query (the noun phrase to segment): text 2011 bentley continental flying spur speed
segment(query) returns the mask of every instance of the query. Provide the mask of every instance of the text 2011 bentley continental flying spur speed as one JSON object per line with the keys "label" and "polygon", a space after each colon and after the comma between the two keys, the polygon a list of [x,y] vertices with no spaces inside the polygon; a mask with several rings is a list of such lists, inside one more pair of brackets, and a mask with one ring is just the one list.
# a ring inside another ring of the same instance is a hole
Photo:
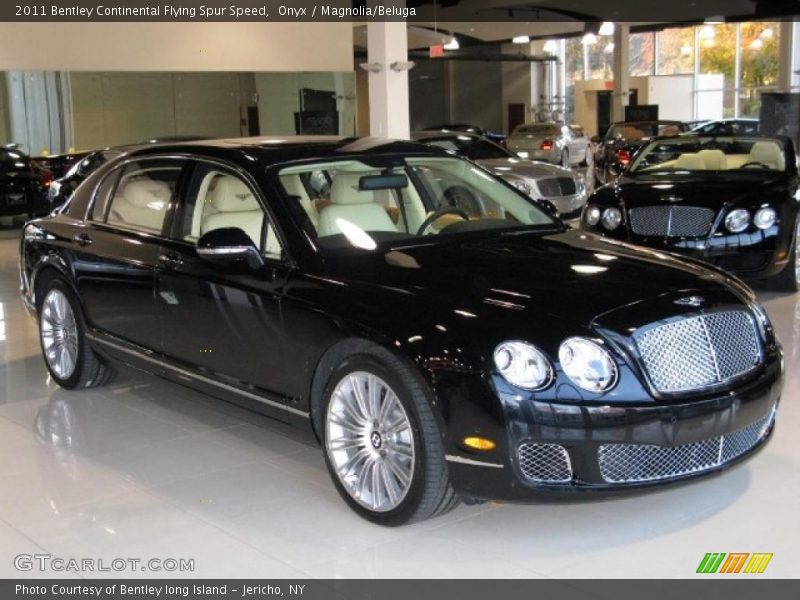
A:
{"label": "text 2011 bentley continental flying spur speed", "polygon": [[[107,382],[113,361],[121,361],[312,430],[320,442],[334,485],[353,510],[375,522],[394,525],[430,517],[454,507],[460,498],[523,501],[558,492],[629,490],[719,471],[761,447],[771,434],[783,379],[782,352],[766,314],[743,283],[717,269],[568,228],[517,189],[467,160],[416,143],[361,138],[269,138],[187,142],[136,149],[92,172],[61,211],[26,224],[21,245],[22,298],[37,316],[45,364],[55,382],[75,390]],[[467,213],[448,202],[450,184],[463,187],[479,200],[480,213]]]}

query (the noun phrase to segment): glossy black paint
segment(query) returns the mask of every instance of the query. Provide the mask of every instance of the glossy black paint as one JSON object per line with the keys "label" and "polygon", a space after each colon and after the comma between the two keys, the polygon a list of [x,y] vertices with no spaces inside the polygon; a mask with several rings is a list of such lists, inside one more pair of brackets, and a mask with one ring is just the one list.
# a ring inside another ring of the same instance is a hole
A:
{"label": "glossy black paint", "polygon": [[[618,207],[623,211],[623,225],[610,232],[600,225],[590,227],[582,218],[582,228],[612,238],[671,252],[702,260],[748,279],[759,279],[774,276],[787,267],[793,242],[800,201],[798,194],[799,179],[794,151],[790,140],[783,138],[787,168],[785,173],[755,169],[744,172],[680,172],[632,173],[627,171],[615,182],[597,189],[587,202],[587,206]],[[695,206],[713,209],[716,216],[709,234],[701,237],[667,237],[637,235],[630,228],[627,213],[631,208],[664,204],[669,199],[679,198],[680,206]],[[743,208],[753,213],[763,206],[771,206],[778,211],[778,221],[770,228],[761,230],[751,224],[745,232],[733,234],[725,229],[724,218],[732,209]]]}
{"label": "glossy black paint", "polygon": [[30,217],[48,213],[46,183],[50,174],[34,162],[31,158],[15,148],[0,148],[0,216],[30,215]]}
{"label": "glossy black paint", "polygon": [[[558,223],[548,230],[488,230],[423,239],[375,251],[320,252],[310,231],[291,210],[274,174],[284,165],[307,160],[356,157],[378,165],[411,155],[442,156],[441,152],[413,143],[363,139],[298,138],[279,144],[243,140],[182,144],[135,150],[130,158],[173,156],[187,159],[187,175],[196,160],[226,165],[254,183],[285,246],[283,260],[265,259],[262,267],[208,261],[199,256],[195,245],[170,235],[181,209],[181,183],[161,235],[123,231],[85,219],[95,188],[116,161],[90,175],[63,213],[28,223],[21,246],[23,300],[35,308],[38,284],[56,273],[67,281],[81,299],[92,345],[105,355],[309,429],[327,376],[354,340],[365,340],[389,350],[418,371],[429,387],[454,486],[459,493],[486,498],[529,499],[542,490],[603,489],[590,454],[600,438],[669,444],[717,434],[766,413],[779,398],[782,380],[782,353],[770,327],[764,331],[764,363],[744,381],[725,389],[662,398],[652,392],[625,341],[629,328],[699,310],[674,304],[675,299],[694,293],[704,296],[707,310],[754,303],[751,290],[724,272],[570,229]],[[593,338],[609,346],[619,367],[619,382],[609,391],[598,395],[578,389],[563,375],[557,361],[559,343],[573,334]],[[491,357],[497,344],[513,338],[534,342],[555,364],[556,382],[533,393],[511,386],[497,374]],[[533,486],[519,476],[514,449],[522,439],[566,440],[577,476],[572,485]],[[497,442],[496,450],[478,454],[460,445],[466,435],[481,435]]]}

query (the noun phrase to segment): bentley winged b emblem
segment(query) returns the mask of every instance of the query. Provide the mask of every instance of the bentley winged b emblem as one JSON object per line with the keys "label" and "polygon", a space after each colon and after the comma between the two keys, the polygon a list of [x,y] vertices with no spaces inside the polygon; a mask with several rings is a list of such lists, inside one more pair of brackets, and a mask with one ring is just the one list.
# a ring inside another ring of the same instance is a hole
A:
{"label": "bentley winged b emblem", "polygon": [[683,201],[683,198],[675,195],[667,195],[661,196],[661,200],[665,202],[673,204],[673,203],[677,203]]}
{"label": "bentley winged b emblem", "polygon": [[698,307],[702,306],[705,302],[704,298],[700,296],[690,296],[686,297],[680,298],[674,301],[675,304],[685,306]]}

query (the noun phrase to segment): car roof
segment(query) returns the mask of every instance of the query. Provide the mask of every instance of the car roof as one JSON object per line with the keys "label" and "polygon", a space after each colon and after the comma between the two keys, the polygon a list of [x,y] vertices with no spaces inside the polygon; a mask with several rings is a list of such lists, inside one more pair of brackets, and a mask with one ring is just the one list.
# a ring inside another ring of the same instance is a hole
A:
{"label": "car roof", "polygon": [[431,131],[426,130],[422,131],[415,131],[410,134],[413,141],[432,140],[442,139],[463,138],[464,137],[475,140],[488,141],[484,137],[470,132],[450,131]]}
{"label": "car roof", "polygon": [[238,162],[245,158],[253,159],[268,165],[315,159],[355,157],[369,155],[408,154],[439,156],[447,152],[419,143],[411,141],[371,137],[307,136],[257,136],[259,137],[227,138],[147,145],[133,150],[127,155],[132,156],[142,156],[154,154],[184,153],[222,157]]}

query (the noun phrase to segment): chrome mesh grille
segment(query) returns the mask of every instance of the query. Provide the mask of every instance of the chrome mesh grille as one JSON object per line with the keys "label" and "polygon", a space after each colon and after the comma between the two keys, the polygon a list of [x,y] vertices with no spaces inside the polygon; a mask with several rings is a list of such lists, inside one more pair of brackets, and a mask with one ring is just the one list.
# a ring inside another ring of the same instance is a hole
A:
{"label": "chrome mesh grille", "polygon": [[664,205],[666,206],[650,206],[634,208],[629,211],[629,218],[632,230],[636,235],[651,236],[678,237],[698,237],[707,235],[711,228],[715,215],[713,210],[701,207]]}
{"label": "chrome mesh grille", "polygon": [[699,472],[716,467],[728,462],[750,450],[763,438],[774,420],[775,408],[769,414],[756,422],[726,435],[673,447],[632,444],[619,444],[601,445],[598,452],[598,461],[602,478],[608,483],[633,483],[665,479]]}
{"label": "chrome mesh grille", "polygon": [[569,177],[558,177],[554,178],[546,178],[537,180],[536,184],[543,197],[559,197],[575,195],[577,191],[575,180]]}
{"label": "chrome mesh grille", "polygon": [[680,392],[722,384],[749,371],[760,363],[761,353],[756,326],[749,313],[739,310],[713,313],[691,317],[637,331],[633,338],[651,382],[655,389],[663,393]]}
{"label": "chrome mesh grille", "polygon": [[564,447],[558,444],[548,444],[522,443],[518,449],[518,455],[520,467],[524,476],[532,481],[548,483],[564,483],[572,480],[572,471],[568,453]]}

